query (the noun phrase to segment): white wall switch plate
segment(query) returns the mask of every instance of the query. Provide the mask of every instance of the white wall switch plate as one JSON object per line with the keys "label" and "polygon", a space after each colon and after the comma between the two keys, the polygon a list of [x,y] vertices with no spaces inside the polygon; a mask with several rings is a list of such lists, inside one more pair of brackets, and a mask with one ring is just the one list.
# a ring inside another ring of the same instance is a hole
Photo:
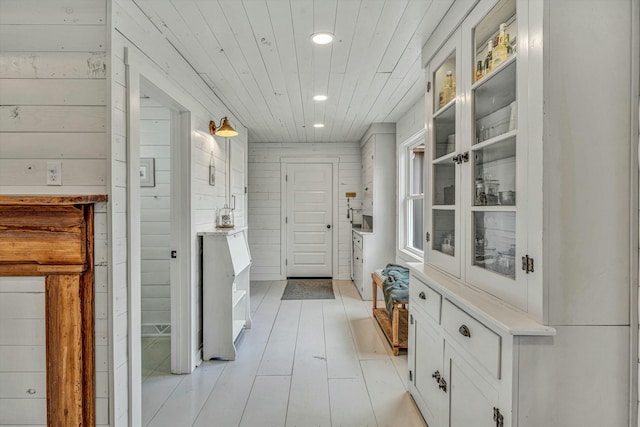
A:
{"label": "white wall switch plate", "polygon": [[46,185],[62,186],[62,161],[51,161],[47,162],[46,175]]}

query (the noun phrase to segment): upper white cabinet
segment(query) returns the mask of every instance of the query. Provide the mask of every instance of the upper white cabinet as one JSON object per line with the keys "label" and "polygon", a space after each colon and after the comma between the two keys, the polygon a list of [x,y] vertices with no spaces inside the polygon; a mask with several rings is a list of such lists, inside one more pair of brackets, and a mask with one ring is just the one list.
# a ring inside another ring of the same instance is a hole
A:
{"label": "upper white cabinet", "polygon": [[[527,110],[518,95],[536,87],[526,76],[532,70],[541,71],[540,64],[527,60],[527,47],[518,42],[528,38],[527,27],[518,26],[519,11],[516,0],[501,0],[487,10],[488,3],[481,3],[433,57],[427,67],[427,137],[430,159],[427,165],[427,184],[431,191],[426,193],[427,251],[426,262],[519,308],[542,321],[542,300],[529,300],[529,287],[540,287],[542,283],[529,275],[537,259],[530,251],[528,243],[529,225],[526,214],[540,215],[532,210],[528,212],[528,184],[538,165],[528,163],[529,145],[540,144],[527,133],[527,124],[540,127],[542,117],[530,115],[521,120],[518,114],[526,114]],[[531,291],[538,299],[541,295],[540,291]],[[523,258],[527,267],[522,269]]]}
{"label": "upper white cabinet", "polygon": [[554,425],[635,425],[637,377],[637,336],[635,332],[638,276],[638,170],[637,163],[640,8],[636,0],[590,0],[587,7],[578,1],[482,0],[475,2],[456,1],[421,51],[426,72],[425,215],[425,264],[412,265],[410,312],[413,320],[409,348],[410,389],[430,426],[497,425],[527,427]]}

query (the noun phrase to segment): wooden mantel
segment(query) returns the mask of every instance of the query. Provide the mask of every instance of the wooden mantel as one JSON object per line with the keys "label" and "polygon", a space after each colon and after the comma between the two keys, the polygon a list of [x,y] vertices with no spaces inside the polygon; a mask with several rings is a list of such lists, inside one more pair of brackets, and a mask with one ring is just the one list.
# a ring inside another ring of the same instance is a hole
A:
{"label": "wooden mantel", "polygon": [[94,229],[93,224],[94,204],[107,201],[107,195],[82,195],[78,196],[0,196],[0,276],[45,276],[47,425],[56,427],[83,426],[93,427],[95,423],[94,310]]}

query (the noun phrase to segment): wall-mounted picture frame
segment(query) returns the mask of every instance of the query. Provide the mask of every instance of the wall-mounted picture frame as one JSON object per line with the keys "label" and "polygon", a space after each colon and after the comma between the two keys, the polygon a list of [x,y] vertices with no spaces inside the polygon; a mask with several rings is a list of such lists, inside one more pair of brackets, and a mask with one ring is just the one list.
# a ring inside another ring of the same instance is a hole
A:
{"label": "wall-mounted picture frame", "polygon": [[140,187],[155,187],[155,158],[140,158]]}
{"label": "wall-mounted picture frame", "polygon": [[211,186],[215,186],[215,166],[213,165],[209,165],[209,185]]}

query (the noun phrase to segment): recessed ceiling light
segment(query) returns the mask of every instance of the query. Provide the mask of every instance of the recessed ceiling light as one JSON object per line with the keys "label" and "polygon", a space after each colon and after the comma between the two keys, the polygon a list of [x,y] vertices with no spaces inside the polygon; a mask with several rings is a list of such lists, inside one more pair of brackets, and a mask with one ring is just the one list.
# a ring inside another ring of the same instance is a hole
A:
{"label": "recessed ceiling light", "polygon": [[317,123],[313,125],[315,128],[323,128],[325,125],[321,123]]}
{"label": "recessed ceiling light", "polygon": [[331,43],[333,41],[334,37],[332,34],[328,33],[317,33],[312,35],[312,41],[317,44],[323,45]]}
{"label": "recessed ceiling light", "polygon": [[315,95],[314,97],[313,95],[313,100],[318,101],[324,101],[328,99],[329,98],[325,95]]}

